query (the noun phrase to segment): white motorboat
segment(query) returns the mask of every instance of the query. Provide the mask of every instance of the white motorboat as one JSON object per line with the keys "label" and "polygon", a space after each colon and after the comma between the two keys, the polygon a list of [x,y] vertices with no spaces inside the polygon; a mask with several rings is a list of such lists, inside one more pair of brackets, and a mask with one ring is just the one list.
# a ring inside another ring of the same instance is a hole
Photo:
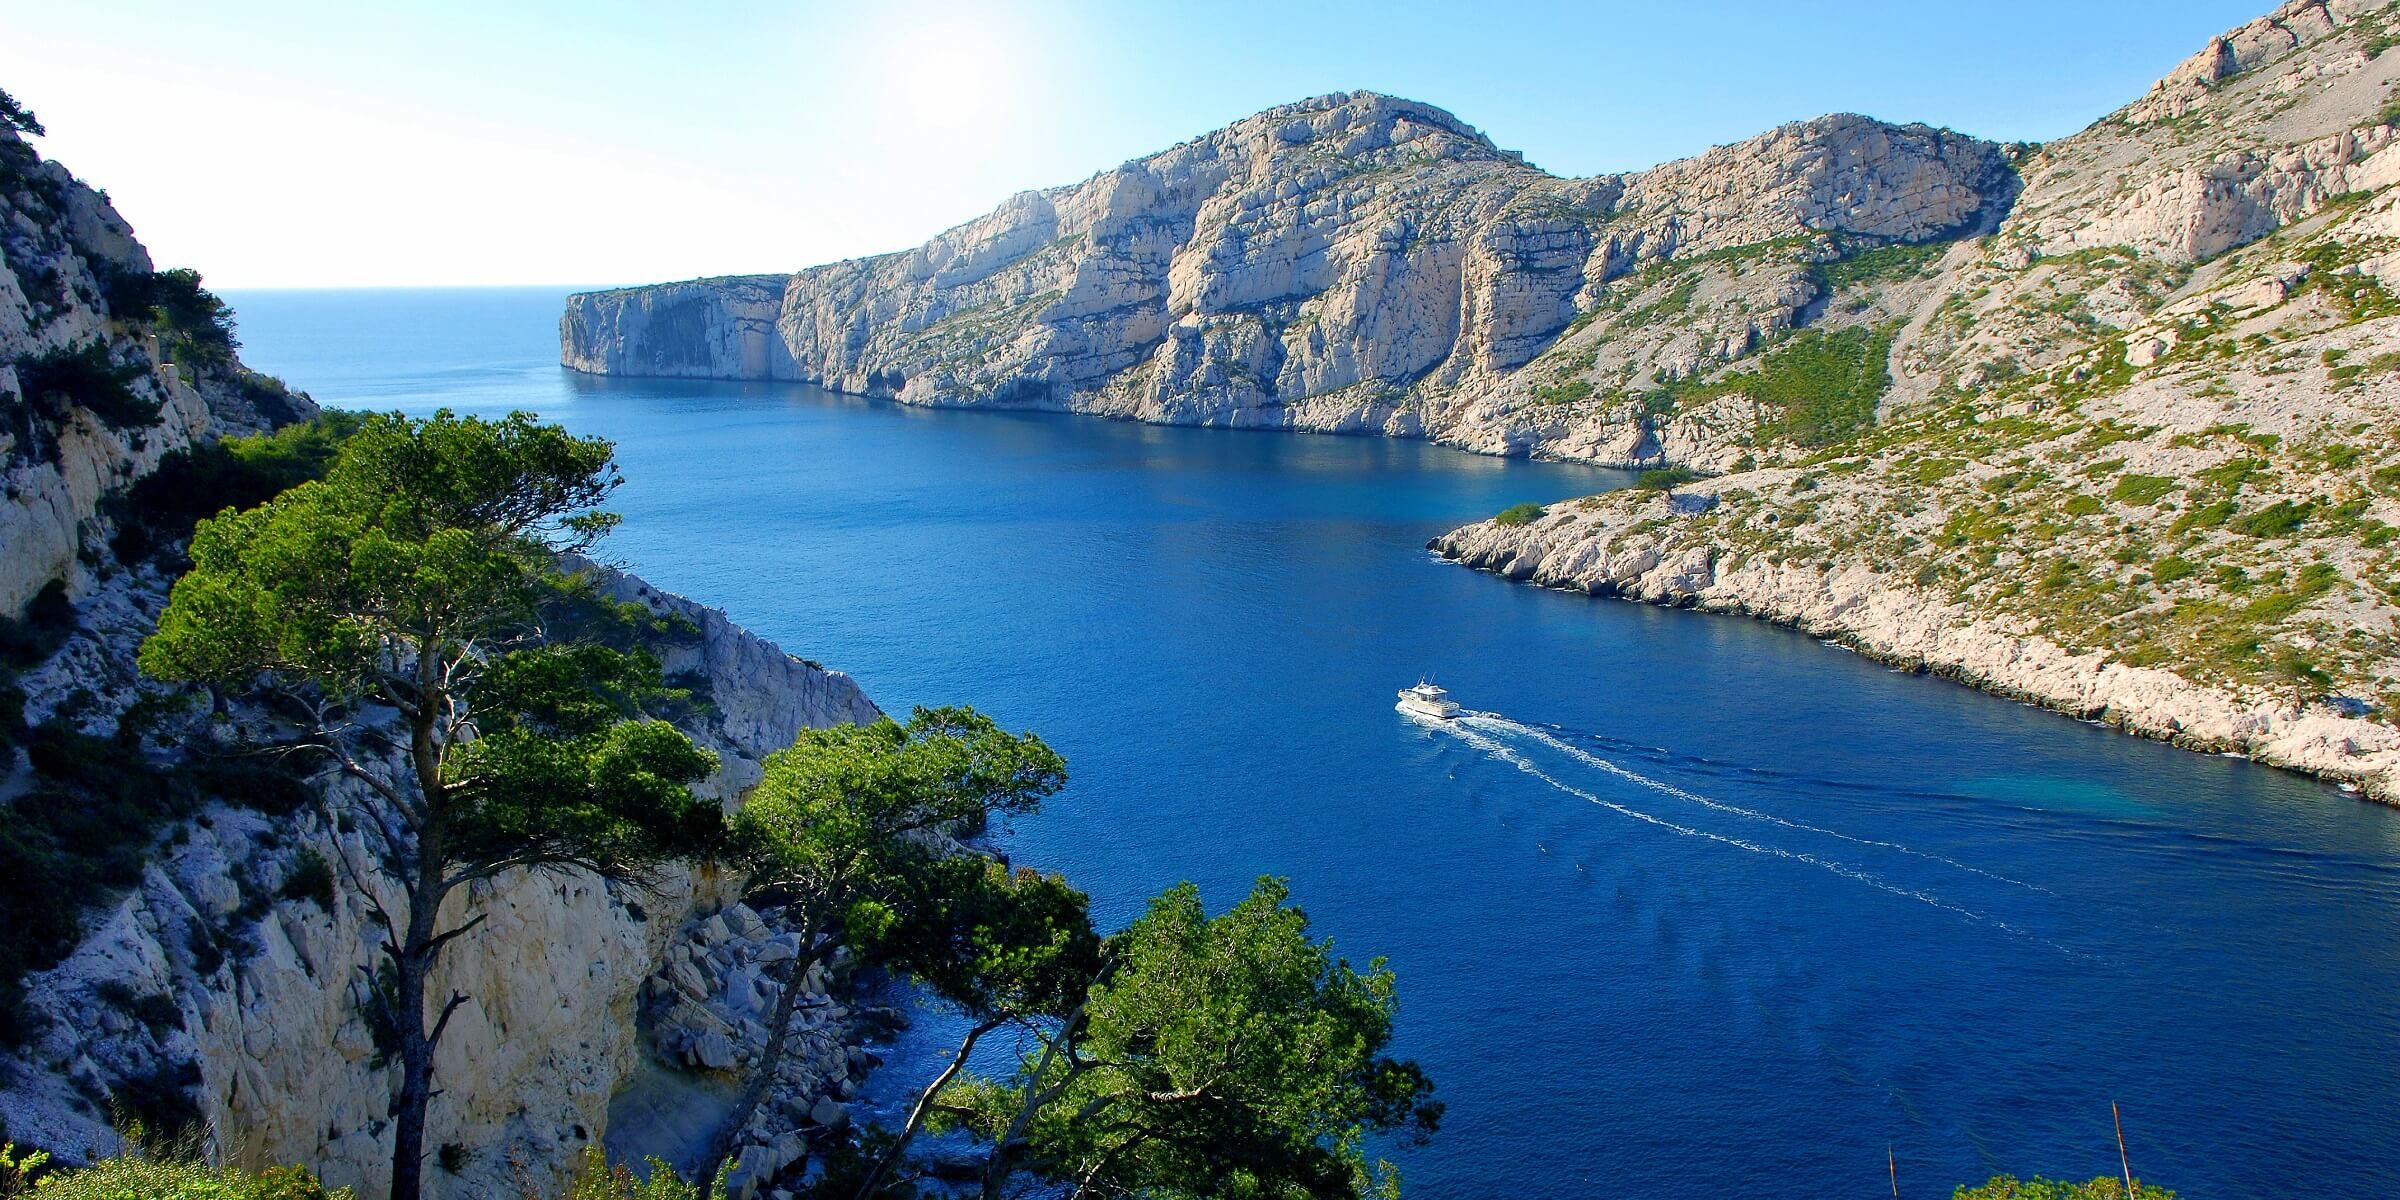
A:
{"label": "white motorboat", "polygon": [[1419,684],[1399,690],[1396,708],[1404,713],[1440,720],[1454,719],[1461,711],[1459,704],[1449,699],[1444,689],[1429,682],[1420,681]]}

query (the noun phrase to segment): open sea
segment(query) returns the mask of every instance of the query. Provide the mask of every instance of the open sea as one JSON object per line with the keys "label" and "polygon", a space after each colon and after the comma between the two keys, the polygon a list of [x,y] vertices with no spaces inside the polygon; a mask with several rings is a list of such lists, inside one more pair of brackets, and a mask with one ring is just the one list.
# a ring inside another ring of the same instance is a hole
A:
{"label": "open sea", "polygon": [[[1163,428],[1062,415],[912,409],[796,385],[597,379],[556,365],[561,289],[232,292],[248,362],[335,406],[535,413],[618,444],[625,523],[605,555],[859,681],[884,709],[965,702],[1051,741],[1070,761],[1071,786],[998,839],[1016,861],[1065,872],[1112,928],[1180,879],[1223,907],[1263,874],[1286,876],[1317,930],[1356,959],[1385,955],[1401,980],[1401,1051],[1426,1065],[1449,1112],[1431,1145],[1390,1150],[1410,1195],[1430,1197],[1888,1196],[1887,1146],[1905,1198],[1934,1198],[1997,1173],[2116,1174],[2115,1100],[2135,1173],[2191,1198],[2400,1196],[2400,812],[2247,761],[2178,751],[1872,662],[1765,623],[1545,592],[1438,562],[1422,548],[1431,535],[1522,501],[1550,501],[1623,484],[1623,474],[1375,439]],[[1425,675],[1486,716],[1432,728],[1394,712],[1393,692]],[[894,1046],[884,1095],[930,1073],[940,1020]]]}

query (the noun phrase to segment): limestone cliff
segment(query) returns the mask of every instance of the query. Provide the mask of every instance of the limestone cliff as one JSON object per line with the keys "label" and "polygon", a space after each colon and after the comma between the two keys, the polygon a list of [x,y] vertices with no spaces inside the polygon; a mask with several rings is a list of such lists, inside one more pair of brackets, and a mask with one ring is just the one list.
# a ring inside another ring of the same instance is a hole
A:
{"label": "limestone cliff", "polygon": [[[301,1162],[370,1196],[388,1175],[391,1088],[365,1005],[381,934],[356,886],[334,886],[332,864],[372,862],[346,814],[375,801],[355,784],[279,761],[238,771],[263,714],[234,696],[219,721],[139,676],[132,657],[162,610],[172,577],[159,561],[119,561],[111,532],[161,458],[203,439],[277,426],[315,411],[312,403],[248,369],[196,277],[160,273],[104,199],[3,127],[0,134],[0,428],[0,619],[0,812],[78,794],[44,790],[70,769],[115,795],[101,820],[165,817],[154,830],[89,830],[85,847],[9,845],[11,856],[74,856],[91,870],[79,938],[0,982],[0,1128],[71,1160],[112,1149],[119,1110],[201,1117],[225,1157],[251,1164]],[[475,886],[484,923],[445,963],[435,994],[468,994],[441,1047],[431,1141],[444,1149],[431,1194],[464,1199],[516,1194],[520,1180],[548,1189],[577,1153],[606,1134],[612,1098],[647,1057],[635,1015],[645,984],[690,936],[687,918],[725,903],[726,881],[685,869],[647,893],[579,874],[511,874]],[[789,656],[715,612],[598,564],[578,563],[604,593],[680,619],[650,647],[689,697],[673,718],[721,760],[706,790],[729,804],[760,777],[760,760],[806,728],[880,716],[850,678]],[[66,586],[34,608],[49,632],[30,637],[14,622],[53,581]]]}
{"label": "limestone cliff", "polygon": [[1643,393],[1668,460],[1725,474],[1680,485],[1671,499],[1646,490],[1593,497],[1456,531],[1434,545],[1456,559],[1541,584],[1761,615],[1850,641],[1865,650],[2194,747],[2236,751],[2400,797],[2400,209],[2400,11],[2381,1],[2297,0],[2212,42],[2130,106],[2018,160],[2025,190],[1991,237],[1827,269],[1835,285],[1811,327],[1744,363]]}
{"label": "limestone cliff", "polygon": [[[23,1046],[0,1055],[0,1117],[14,1136],[68,1153],[109,1148],[113,1105],[155,1103],[163,1093],[196,1106],[232,1157],[255,1165],[298,1161],[369,1195],[389,1171],[388,1103],[396,1072],[381,1064],[364,1002],[381,935],[363,899],[347,886],[312,894],[292,883],[314,864],[373,860],[361,838],[312,803],[281,813],[259,810],[252,797],[226,794],[168,832],[135,887],[93,918],[88,936],[60,964],[31,978],[17,1020],[31,1033]],[[457,1146],[451,1169],[431,1174],[434,1196],[506,1195],[521,1177],[548,1186],[586,1145],[607,1133],[610,1099],[645,1060],[635,1018],[644,980],[661,967],[689,916],[727,903],[728,881],[684,869],[654,892],[614,886],[582,873],[512,874],[476,887],[475,905],[489,920],[445,962],[435,993],[471,996],[441,1045],[431,1144]],[[690,620],[692,628],[657,645],[665,667],[700,700],[678,723],[722,760],[706,788],[730,802],[759,777],[759,761],[806,727],[875,720],[880,714],[848,677],[792,658],[714,612],[606,568],[592,567],[606,593]],[[167,581],[154,574],[121,573],[83,602],[80,628],[52,659],[20,675],[30,720],[48,719],[80,692],[84,727],[104,732],[145,692],[130,653],[154,624]],[[351,782],[328,777],[311,783],[353,806],[375,802]],[[207,756],[204,739],[183,753]]]}
{"label": "limestone cliff", "polygon": [[[1568,180],[1538,170],[1442,110],[1369,92],[1288,104],[1072,186],[1030,193],[909,251],[800,271],[575,295],[562,321],[562,361],[579,370],[622,374],[791,379],[918,404],[1058,408],[1158,422],[1420,435],[1488,451],[1620,460],[1640,454],[1641,419],[1620,405],[1564,403],[1525,368],[1601,311],[1616,281],[1645,267],[1784,240],[1811,254],[1986,231],[2004,213],[2018,186],[2003,148],[1950,132],[1839,115],[1785,126],[1746,142],[1640,173]],[[1799,321],[1819,293],[1798,269],[1750,274],[1709,295],[1710,321],[1617,353],[1631,371],[1683,373],[1738,355]]]}
{"label": "limestone cliff", "polygon": [[[94,582],[80,552],[98,533],[101,502],[151,470],[164,454],[218,432],[249,432],[313,412],[308,400],[232,363],[195,356],[176,362],[177,340],[147,311],[123,311],[124,281],[151,277],[152,261],[104,196],[40,157],[12,128],[0,127],[0,254],[10,270],[0,274],[0,616],[14,616],[48,582],[64,579],[78,595]],[[61,354],[96,345],[123,374],[126,402],[122,408],[95,407],[54,388]]]}

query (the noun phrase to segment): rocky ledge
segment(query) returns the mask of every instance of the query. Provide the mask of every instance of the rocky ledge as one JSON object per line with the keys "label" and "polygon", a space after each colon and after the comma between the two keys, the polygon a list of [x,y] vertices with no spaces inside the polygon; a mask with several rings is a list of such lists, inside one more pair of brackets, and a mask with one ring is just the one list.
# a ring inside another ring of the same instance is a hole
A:
{"label": "rocky ledge", "polygon": [[2258,761],[2350,784],[2387,803],[2400,803],[2400,729],[2333,708],[2200,685],[2169,670],[2125,665],[2100,652],[2071,652],[2017,621],[1981,614],[1938,593],[1859,564],[1833,567],[1720,545],[1681,526],[1713,505],[1713,496],[1662,494],[1643,504],[1559,508],[1521,524],[1481,521],[1433,539],[1428,548],[1454,562],[1539,586],[1658,605],[1756,617],[1803,630],[1892,665],[1951,677],[1979,688],[2195,750],[2239,753]]}

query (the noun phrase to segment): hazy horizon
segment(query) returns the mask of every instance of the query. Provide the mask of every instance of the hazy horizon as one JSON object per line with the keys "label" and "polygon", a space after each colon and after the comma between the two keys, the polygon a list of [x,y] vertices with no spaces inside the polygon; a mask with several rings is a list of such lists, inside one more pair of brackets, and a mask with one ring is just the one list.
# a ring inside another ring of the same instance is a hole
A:
{"label": "hazy horizon", "polygon": [[1243,3],[1196,15],[1045,0],[995,5],[922,4],[866,13],[821,4],[720,6],[704,15],[547,4],[502,12],[444,3],[404,12],[259,0],[200,9],[148,0],[107,7],[0,1],[12,35],[0,49],[0,82],[49,126],[37,147],[109,194],[162,264],[197,267],[219,288],[531,286],[606,287],[710,275],[767,273],[908,248],[1023,191],[1069,184],[1283,102],[1362,88],[1436,104],[1559,176],[1637,170],[1830,111],[1941,125],[1995,140],[2047,140],[2072,133],[2131,99],[2212,36],[2265,10],[2261,0],[2083,6],[2044,0],[2001,14],[1874,2],[1846,5],[1842,18],[1749,0],[1719,4],[1700,22],[1686,8],[1483,6],[1471,22],[1433,5],[1340,6],[1285,13]]}

